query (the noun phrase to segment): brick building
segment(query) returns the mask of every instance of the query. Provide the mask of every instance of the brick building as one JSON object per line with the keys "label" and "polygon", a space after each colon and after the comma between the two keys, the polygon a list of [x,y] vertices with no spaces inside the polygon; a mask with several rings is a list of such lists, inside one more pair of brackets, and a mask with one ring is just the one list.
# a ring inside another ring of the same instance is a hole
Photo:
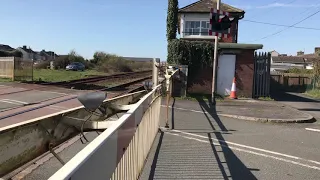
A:
{"label": "brick building", "polygon": [[[254,52],[258,49],[262,49],[262,44],[238,44],[238,21],[245,17],[244,16],[245,12],[239,8],[233,7],[227,4],[221,3],[220,10],[229,12],[231,18],[236,18],[231,27],[231,35],[227,38],[223,37],[219,39],[219,56],[217,72],[217,92],[222,95],[226,95],[230,94],[231,87],[233,78],[236,77],[237,91],[239,95],[247,97],[253,97],[254,69]],[[202,40],[214,42],[213,36],[209,36],[210,14],[211,8],[216,7],[216,1],[208,0],[200,0],[196,2],[179,9],[179,21],[178,32],[180,35],[180,39],[191,41],[197,40],[196,41]],[[212,80],[212,67],[207,67],[198,72],[197,74],[192,77],[188,76],[188,93],[194,93],[211,94]]]}

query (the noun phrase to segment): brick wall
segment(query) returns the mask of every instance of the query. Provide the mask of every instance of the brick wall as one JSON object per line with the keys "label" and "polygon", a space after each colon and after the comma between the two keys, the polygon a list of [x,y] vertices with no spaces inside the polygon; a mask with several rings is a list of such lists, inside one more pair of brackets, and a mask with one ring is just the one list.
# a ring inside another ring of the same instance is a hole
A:
{"label": "brick wall", "polygon": [[237,95],[240,96],[248,97],[252,97],[253,84],[254,72],[254,50],[243,50],[241,53],[237,54],[236,59],[236,69],[235,73],[237,90]]}
{"label": "brick wall", "polygon": [[208,68],[197,70],[197,74],[191,72],[194,70],[190,69],[189,68],[188,83],[188,87],[187,91],[188,93],[203,94],[211,94],[212,80],[212,67],[208,67]]}
{"label": "brick wall", "polygon": [[[236,79],[237,91],[238,96],[250,97],[251,99],[252,95],[253,86],[254,68],[254,50],[244,50],[240,52],[242,53],[237,54],[236,57],[236,66],[235,75]],[[212,80],[212,67],[209,67],[204,69],[197,71],[199,72],[194,75],[194,77],[189,76],[188,79],[188,93],[211,94]]]}

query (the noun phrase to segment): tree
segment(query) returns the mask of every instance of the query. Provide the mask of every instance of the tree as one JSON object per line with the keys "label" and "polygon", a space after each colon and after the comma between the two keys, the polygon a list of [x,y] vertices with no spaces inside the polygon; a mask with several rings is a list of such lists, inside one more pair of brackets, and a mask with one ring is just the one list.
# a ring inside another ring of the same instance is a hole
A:
{"label": "tree", "polygon": [[167,21],[167,39],[168,41],[174,39],[176,39],[176,33],[178,25],[178,0],[168,0],[168,4]]}

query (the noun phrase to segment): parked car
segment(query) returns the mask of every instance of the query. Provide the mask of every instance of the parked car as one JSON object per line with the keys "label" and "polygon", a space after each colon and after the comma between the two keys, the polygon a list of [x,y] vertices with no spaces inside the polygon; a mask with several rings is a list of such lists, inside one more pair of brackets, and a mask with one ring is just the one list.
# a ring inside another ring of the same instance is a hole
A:
{"label": "parked car", "polygon": [[74,62],[66,66],[66,70],[80,71],[84,71],[85,69],[85,67],[82,63],[78,62]]}

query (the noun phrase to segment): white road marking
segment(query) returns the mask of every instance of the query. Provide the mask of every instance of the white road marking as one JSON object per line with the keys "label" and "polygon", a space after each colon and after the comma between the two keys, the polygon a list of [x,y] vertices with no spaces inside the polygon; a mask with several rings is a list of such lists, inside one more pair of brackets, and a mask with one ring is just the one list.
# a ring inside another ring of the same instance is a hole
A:
{"label": "white road marking", "polygon": [[12,99],[2,99],[6,101],[14,102],[22,104],[30,104],[28,102],[20,101]]}
{"label": "white road marking", "polygon": [[33,91],[43,92],[57,94],[64,95],[68,95],[70,94],[57,92],[49,91],[45,91],[35,90]]}
{"label": "white road marking", "polygon": [[[250,149],[263,152],[266,153],[272,154],[285,157],[294,159],[298,160],[305,161],[313,163],[320,165],[320,162],[314,161],[315,160],[310,160],[302,158],[295,156],[290,155],[281,153],[268,150],[254,147],[240,144],[228,141],[221,140],[213,138],[211,138],[213,141],[220,142],[227,144],[232,144],[230,145],[238,146],[244,148]],[[208,137],[196,134],[185,132],[177,130],[171,130],[171,131],[188,135],[197,137],[199,138],[208,139]]]}
{"label": "white road marking", "polygon": [[4,100],[0,100],[0,102],[3,102],[16,105],[21,105],[21,103],[13,102]]}
{"label": "white road marking", "polygon": [[309,131],[320,132],[320,129],[306,128],[305,129]]}
{"label": "white road marking", "polygon": [[[206,112],[196,110],[188,109],[183,108],[173,107],[173,109],[179,109],[177,110],[187,111],[199,113],[207,113],[205,114],[209,113],[205,111]],[[168,107],[165,105],[160,105],[163,107]],[[169,108],[172,108],[172,106],[169,106]]]}
{"label": "white road marking", "polygon": [[[320,172],[320,167],[315,166],[290,160],[278,157],[266,154],[256,152],[249,150],[239,148],[216,143],[211,143],[218,146],[226,147],[237,151],[238,151],[247,153],[256,155],[261,156],[268,158],[270,158],[281,161],[297,165],[312,169],[319,170]],[[210,141],[206,140],[203,140],[196,138],[184,136],[180,134],[170,133],[171,132],[166,132],[164,133],[168,134],[181,137],[192,140],[195,140],[203,143],[207,143]],[[300,158],[298,159],[303,159],[301,158]]]}

